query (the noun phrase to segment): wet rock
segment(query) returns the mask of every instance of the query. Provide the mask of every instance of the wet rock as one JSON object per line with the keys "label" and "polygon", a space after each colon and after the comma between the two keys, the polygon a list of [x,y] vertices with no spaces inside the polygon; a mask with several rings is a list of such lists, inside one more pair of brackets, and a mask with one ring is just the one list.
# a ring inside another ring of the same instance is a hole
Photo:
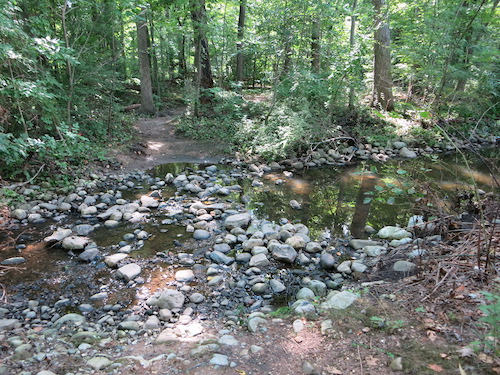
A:
{"label": "wet rock", "polygon": [[79,325],[84,324],[86,320],[85,317],[79,314],[74,313],[70,313],[61,317],[54,322],[52,327],[56,329],[64,325],[71,324]]}
{"label": "wet rock", "polygon": [[13,257],[3,260],[0,264],[3,265],[16,265],[21,264],[26,262],[26,259],[23,257]]}
{"label": "wet rock", "polygon": [[181,308],[184,304],[185,298],[184,294],[180,292],[175,290],[168,289],[154,295],[153,297],[149,298],[146,302],[147,305],[152,306],[157,306],[161,309],[166,309],[173,310],[171,309]]}
{"label": "wet rock", "polygon": [[218,251],[214,251],[210,253],[210,259],[214,261],[215,263],[220,264],[230,265],[231,264],[235,261],[235,259],[224,254]]}
{"label": "wet rock", "polygon": [[94,231],[94,226],[87,224],[79,224],[81,225],[77,225],[72,229],[77,235],[82,236],[86,236],[90,234],[90,233]]}
{"label": "wet rock", "polygon": [[394,239],[399,240],[404,238],[408,238],[412,236],[412,234],[404,229],[394,226],[387,226],[379,230],[379,231],[377,235],[381,238],[386,239]]}
{"label": "wet rock", "polygon": [[326,309],[335,309],[340,310],[345,309],[357,300],[358,297],[353,293],[346,291],[336,293],[338,292],[331,292],[327,297],[325,301],[321,304],[321,308]]}
{"label": "wet rock", "polygon": [[416,269],[417,267],[418,266],[414,263],[406,261],[396,261],[393,266],[393,270],[397,272],[410,272]]}
{"label": "wet rock", "polygon": [[230,230],[234,228],[246,228],[249,224],[251,220],[251,217],[249,213],[239,213],[241,214],[237,214],[229,216],[225,219],[224,223],[224,227]]}
{"label": "wet rock", "polygon": [[122,278],[128,281],[132,280],[139,276],[142,270],[140,266],[138,264],[132,263],[121,267],[118,269],[116,274],[118,278]]}
{"label": "wet rock", "polygon": [[71,250],[82,250],[90,243],[90,239],[88,237],[76,236],[70,236],[65,238],[62,242],[62,246],[64,249]]}

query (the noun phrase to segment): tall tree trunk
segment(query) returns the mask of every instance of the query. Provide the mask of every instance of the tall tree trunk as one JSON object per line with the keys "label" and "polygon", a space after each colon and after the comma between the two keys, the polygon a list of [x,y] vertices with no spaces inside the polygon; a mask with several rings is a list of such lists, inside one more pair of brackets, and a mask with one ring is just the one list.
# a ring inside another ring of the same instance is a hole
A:
{"label": "tall tree trunk", "polygon": [[197,86],[204,89],[212,88],[214,85],[210,59],[208,41],[206,36],[207,20],[205,4],[205,0],[191,0],[191,15],[193,24],[195,47],[195,65],[197,69]]}
{"label": "tall tree trunk", "polygon": [[386,0],[372,0],[375,14],[374,13],[375,20],[374,25],[375,29],[374,34],[374,78],[373,87],[372,106],[389,111],[394,110],[394,99],[392,91],[393,81],[392,83],[391,68],[390,41],[390,33],[386,3]]}
{"label": "tall tree trunk", "polygon": [[321,21],[319,15],[315,15],[312,25],[311,38],[311,68],[314,73],[319,73],[320,69],[320,43],[321,25]]}
{"label": "tall tree trunk", "polygon": [[284,35],[284,54],[283,59],[284,57],[282,73],[283,76],[287,76],[290,71],[291,64],[292,50],[292,36],[289,30],[285,28]]}
{"label": "tall tree trunk", "polygon": [[178,72],[179,78],[184,79],[187,77],[187,66],[185,50],[186,48],[186,37],[183,32],[183,24],[182,20],[179,18],[177,19],[180,31],[178,34],[179,49],[178,54]]}
{"label": "tall tree trunk", "polygon": [[150,36],[149,45],[148,43],[149,49],[147,49],[153,53],[150,54],[152,65],[152,79],[154,83],[156,90],[156,94],[161,97],[161,89],[160,85],[159,72],[158,59],[155,51],[156,47],[155,37],[154,32],[154,28],[153,15],[149,16]]}
{"label": "tall tree trunk", "polygon": [[[72,108],[73,106],[72,101],[74,93],[75,79],[75,72],[72,64],[70,59],[66,59],[66,68],[68,83],[68,89],[66,105],[66,118],[67,126],[72,127]],[[67,16],[68,10],[68,5],[66,1],[65,1],[61,11],[61,15],[62,29],[66,48],[70,49],[71,47],[69,39],[69,34],[66,23]]]}
{"label": "tall tree trunk", "polygon": [[[350,45],[351,63],[352,61],[354,52],[355,42],[356,21],[356,17],[355,13],[357,5],[357,0],[353,0],[351,12],[352,12],[351,16],[350,35]],[[349,99],[348,106],[351,111],[354,107],[355,91],[355,86],[354,79],[351,78],[350,82],[349,93]]]}
{"label": "tall tree trunk", "polygon": [[143,8],[138,16],[136,21],[137,31],[137,39],[140,75],[140,86],[141,90],[140,94],[141,100],[141,105],[140,112],[146,114],[154,114],[156,111],[154,106],[153,97],[151,76],[150,59],[148,48],[149,34],[148,36],[147,15],[146,8]]}
{"label": "tall tree trunk", "polygon": [[247,0],[240,0],[239,11],[238,27],[237,44],[236,69],[236,82],[243,82],[244,76],[244,61],[243,44],[245,23],[246,13],[246,4]]}

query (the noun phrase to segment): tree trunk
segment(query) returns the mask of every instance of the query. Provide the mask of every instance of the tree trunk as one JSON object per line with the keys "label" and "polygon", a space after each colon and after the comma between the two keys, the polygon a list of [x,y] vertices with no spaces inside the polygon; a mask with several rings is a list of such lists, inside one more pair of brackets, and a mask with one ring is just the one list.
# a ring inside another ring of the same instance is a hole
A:
{"label": "tree trunk", "polygon": [[195,44],[195,64],[197,71],[197,77],[196,82],[198,87],[205,89],[212,88],[214,85],[210,59],[208,41],[206,36],[207,20],[205,4],[205,0],[191,0],[191,15],[193,23],[194,38]]}
{"label": "tree trunk", "polygon": [[[353,0],[351,19],[350,32],[350,44],[351,62],[354,56],[355,39],[356,23],[356,17],[355,13],[357,5],[357,0]],[[354,107],[355,91],[355,86],[354,81],[351,77],[349,91],[349,99],[348,106],[351,111]]]}
{"label": "tree trunk", "polygon": [[247,0],[240,0],[239,14],[238,25],[237,46],[236,67],[236,82],[243,82],[244,76],[244,61],[243,44],[245,23],[246,9],[246,4]]}
{"label": "tree trunk", "polygon": [[375,20],[374,24],[375,28],[374,35],[374,78],[373,87],[372,106],[389,111],[394,110],[394,100],[392,90],[392,86],[390,44],[390,32],[388,20],[387,10],[382,8],[386,7],[386,0],[372,0],[375,14]]}
{"label": "tree trunk", "polygon": [[315,19],[314,19],[312,24],[311,41],[311,63],[312,71],[317,74],[320,70],[320,41],[321,23],[319,15],[315,15]]}
{"label": "tree trunk", "polygon": [[140,89],[141,104],[140,113],[149,114],[153,114],[156,112],[153,101],[152,83],[151,78],[150,58],[148,50],[148,39],[149,41],[146,13],[146,8],[143,8],[138,16],[136,21],[137,31],[137,39],[140,75],[140,81],[141,91]]}

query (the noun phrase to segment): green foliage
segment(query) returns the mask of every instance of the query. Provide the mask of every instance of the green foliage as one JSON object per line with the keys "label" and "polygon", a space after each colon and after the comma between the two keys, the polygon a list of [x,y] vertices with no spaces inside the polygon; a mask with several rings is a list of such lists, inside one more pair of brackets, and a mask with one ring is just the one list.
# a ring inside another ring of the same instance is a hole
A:
{"label": "green foliage", "polygon": [[488,329],[487,333],[482,336],[481,340],[473,342],[471,345],[479,349],[483,348],[498,357],[500,356],[499,339],[500,341],[500,295],[483,291],[482,293],[491,304],[482,305],[478,308],[483,312],[484,316],[478,319],[487,325]]}
{"label": "green foliage", "polygon": [[405,321],[401,320],[389,320],[382,318],[378,316],[372,316],[371,318],[370,316],[370,321],[373,328],[381,329],[386,330],[393,332],[404,327],[406,323]]}

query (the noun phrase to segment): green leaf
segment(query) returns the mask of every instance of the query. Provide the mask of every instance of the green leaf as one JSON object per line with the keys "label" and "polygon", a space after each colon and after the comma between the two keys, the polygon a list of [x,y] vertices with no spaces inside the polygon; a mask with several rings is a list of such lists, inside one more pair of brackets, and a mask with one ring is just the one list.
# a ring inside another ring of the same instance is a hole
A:
{"label": "green leaf", "polygon": [[426,111],[422,111],[420,112],[419,113],[420,117],[424,119],[428,119],[432,118],[432,114],[430,112]]}
{"label": "green leaf", "polygon": [[375,166],[371,166],[370,171],[371,169],[371,172],[375,174],[378,173],[377,167]]}
{"label": "green leaf", "polygon": [[395,198],[393,197],[391,197],[387,199],[387,204],[392,205],[395,203]]}
{"label": "green leaf", "polygon": [[380,192],[384,191],[384,188],[378,185],[376,185],[374,186],[375,190],[378,190],[376,191]]}
{"label": "green leaf", "polygon": [[397,174],[402,175],[409,173],[407,171],[402,169],[398,169],[396,172]]}
{"label": "green leaf", "polygon": [[399,195],[403,194],[404,192],[405,191],[399,188],[393,188],[392,191],[394,194]]}
{"label": "green leaf", "polygon": [[366,197],[365,199],[364,197],[363,204],[367,204],[371,202],[372,200],[372,198],[370,197]]}

